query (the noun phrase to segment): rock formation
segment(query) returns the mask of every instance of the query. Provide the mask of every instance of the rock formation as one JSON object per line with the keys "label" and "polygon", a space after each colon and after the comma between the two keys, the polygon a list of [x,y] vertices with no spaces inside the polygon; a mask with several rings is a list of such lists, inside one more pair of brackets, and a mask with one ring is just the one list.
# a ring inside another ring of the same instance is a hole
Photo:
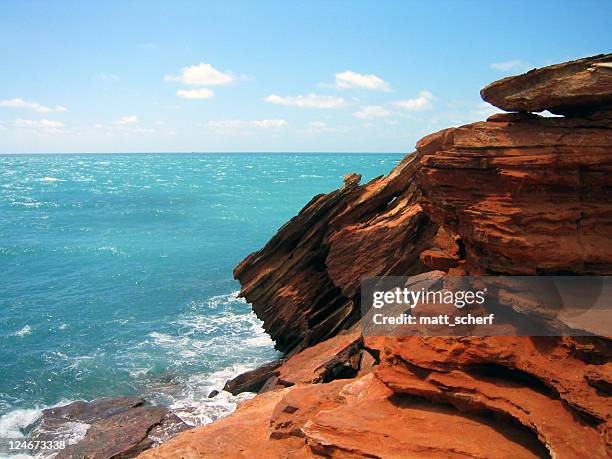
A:
{"label": "rock formation", "polygon": [[[266,382],[256,381],[262,393],[216,423],[184,433],[169,442],[142,455],[149,458],[244,457],[338,458],[471,457],[510,457],[601,458],[610,456],[612,403],[611,346],[608,337],[362,337],[359,332],[360,280],[364,277],[394,275],[410,276],[436,270],[449,274],[589,274],[612,275],[612,55],[601,55],[535,70],[491,84],[481,91],[484,99],[501,108],[521,112],[495,115],[486,121],[441,131],[418,141],[417,148],[388,175],[360,186],[358,174],[348,175],[341,189],[316,197],[262,248],[239,264],[234,273],[242,285],[242,294],[251,304],[287,361],[254,374],[268,376]],[[526,112],[544,110],[565,116],[549,118]]]}
{"label": "rock formation", "polygon": [[610,55],[602,54],[595,56],[533,70],[517,77],[509,77],[490,84],[481,91],[481,95],[484,100],[506,111],[533,112],[539,112],[546,110],[556,114],[571,116],[589,116],[600,111],[610,111],[612,107],[612,96],[610,89],[612,82]]}
{"label": "rock formation", "polygon": [[[157,444],[162,443],[178,433],[190,427],[164,407],[154,406],[137,397],[111,397],[98,399],[92,402],[78,401],[60,407],[45,409],[28,436],[28,441],[36,442],[65,441],[68,446],[57,453],[56,458],[94,459],[135,457],[141,452]],[[43,455],[47,451],[41,450],[36,453]],[[83,436],[80,440],[74,436]]]}

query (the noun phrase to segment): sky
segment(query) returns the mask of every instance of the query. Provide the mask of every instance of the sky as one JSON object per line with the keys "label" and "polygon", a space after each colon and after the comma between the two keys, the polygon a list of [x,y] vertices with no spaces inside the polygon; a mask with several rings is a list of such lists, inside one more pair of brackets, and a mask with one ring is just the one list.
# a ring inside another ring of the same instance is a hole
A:
{"label": "sky", "polygon": [[419,138],[443,128],[484,119],[498,110],[480,100],[479,90],[491,81],[538,67],[612,50],[612,1],[315,1],[95,1],[0,1],[0,153],[101,152],[410,152]]}

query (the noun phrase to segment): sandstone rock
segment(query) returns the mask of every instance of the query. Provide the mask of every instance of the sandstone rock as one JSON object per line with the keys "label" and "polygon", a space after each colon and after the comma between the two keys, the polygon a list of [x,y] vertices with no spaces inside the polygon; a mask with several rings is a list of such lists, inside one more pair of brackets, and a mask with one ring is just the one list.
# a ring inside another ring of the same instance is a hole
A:
{"label": "sandstone rock", "polygon": [[426,137],[417,144],[417,152],[407,157],[388,176],[359,187],[354,181],[334,192],[316,198],[260,251],[248,257],[237,267],[235,274],[242,284],[242,292],[282,351],[296,352],[353,325],[359,320],[358,302],[360,282],[364,277],[391,275],[412,275],[435,269],[471,274],[603,274],[612,272],[612,245],[608,242],[612,229],[612,165],[610,123],[581,119],[509,116],[442,131]]}
{"label": "sandstone rock", "polygon": [[239,375],[232,379],[227,381],[223,389],[224,390],[236,395],[243,392],[258,392],[270,378],[278,375],[277,369],[283,362],[283,360],[276,360]]}
{"label": "sandstone rock", "polygon": [[311,449],[322,456],[345,458],[381,458],[432,457],[436,458],[483,457],[541,457],[543,446],[529,433],[507,422],[465,414],[443,405],[433,405],[418,399],[397,395],[371,374],[346,385],[342,390],[343,403],[335,408],[322,409],[302,430]]}
{"label": "sandstone rock", "polygon": [[42,415],[42,420],[54,418],[70,421],[82,422],[91,424],[97,421],[129,410],[136,407],[144,405],[146,401],[142,398],[136,397],[108,397],[96,399],[90,402],[84,401],[76,401],[64,406],[57,407],[43,410]]}
{"label": "sandstone rock", "polygon": [[381,357],[383,363],[407,362],[415,367],[430,371],[446,372],[455,369],[480,369],[496,372],[508,379],[519,379],[525,385],[530,385],[552,393],[583,416],[593,420],[607,431],[612,414],[612,400],[600,395],[595,388],[590,386],[583,376],[588,364],[574,354],[573,345],[574,338],[544,337],[463,337],[459,338],[425,337],[408,337],[404,338],[388,337],[385,346],[385,352]]}
{"label": "sandstone rock", "polygon": [[494,82],[482,89],[481,95],[484,100],[506,111],[538,111],[548,110],[554,113],[570,116],[583,115],[603,109],[612,109],[612,54],[602,54],[585,58],[532,70],[522,75],[510,77]]}
{"label": "sandstone rock", "polygon": [[[339,380],[323,385],[299,385],[260,395],[240,406],[235,413],[215,423],[186,433],[157,448],[143,453],[142,458],[193,458],[212,457],[235,458],[299,458],[328,457],[352,458],[459,457],[489,457],[492,443],[501,457],[540,457],[545,453],[536,436],[504,420],[495,420],[464,413],[444,405],[435,406],[418,399],[396,394],[371,373],[354,381]],[[462,435],[447,435],[459,427]]]}
{"label": "sandstone rock", "polygon": [[612,394],[612,363],[607,363],[603,365],[589,365],[584,372],[584,376],[590,385],[598,389],[607,395]]}
{"label": "sandstone rock", "polygon": [[139,453],[155,445],[155,439],[150,436],[153,428],[164,424],[156,433],[166,433],[166,428],[170,428],[173,434],[186,429],[186,425],[175,416],[171,414],[164,407],[141,406],[122,413],[116,414],[93,424],[82,441],[61,451],[58,455],[58,459],[68,458],[72,459],[83,458],[93,459],[124,458],[136,457]]}
{"label": "sandstone rock", "polygon": [[327,382],[341,378],[353,377],[358,373],[363,340],[358,333],[338,335],[328,340],[311,347],[295,355],[279,368],[278,378],[280,383],[286,386],[302,383],[314,383]]}
{"label": "sandstone rock", "polygon": [[269,429],[270,418],[274,409],[288,389],[263,393],[253,399],[245,401],[234,413],[214,423],[184,433],[157,448],[147,451],[138,457],[145,458],[181,458],[185,459],[204,458],[226,458],[230,459],[297,457],[309,457],[304,455],[289,456],[304,447],[303,440],[296,438],[281,442],[269,441]]}
{"label": "sandstone rock", "polygon": [[84,401],[76,401],[67,405],[43,410],[42,414],[29,429],[28,438],[33,441],[71,441],[80,440],[93,423],[127,411],[145,404],[145,400],[137,397],[107,397],[94,400],[90,402]]}
{"label": "sandstone rock", "polygon": [[235,413],[215,423],[186,433],[143,455],[150,458],[197,457],[309,458],[314,457],[355,458],[454,457],[542,457],[574,458],[581,457],[606,458],[610,450],[611,401],[588,382],[587,374],[596,374],[595,367],[576,356],[574,338],[466,337],[461,338],[421,337],[368,337],[362,346],[380,350],[380,364],[371,372],[353,379],[337,379],[325,384],[316,380],[302,368],[318,369],[317,361],[329,361],[333,351],[342,353],[351,342],[348,335],[340,335],[291,357],[285,365],[292,364],[284,371],[295,372],[296,384],[262,394],[242,404]]}
{"label": "sandstone rock", "polygon": [[350,180],[340,189],[327,195],[317,196],[293,219],[280,230],[263,249],[249,256],[236,267],[234,274],[242,284],[241,294],[252,304],[255,312],[264,322],[264,327],[274,340],[278,349],[285,352],[294,353],[323,340],[352,325],[358,320],[360,313],[355,305],[359,294],[360,279],[369,276],[415,274],[428,270],[420,260],[421,251],[436,245],[430,241],[437,235],[437,227],[431,223],[417,202],[420,194],[415,185],[409,185],[418,165],[416,158],[411,156],[402,161],[387,177],[375,179],[362,187],[354,180]]}
{"label": "sandstone rock", "polygon": [[395,275],[424,277],[469,274],[612,274],[612,128],[610,79],[609,54],[552,66],[493,83],[483,90],[483,97],[503,109],[521,111],[550,110],[572,118],[545,118],[529,113],[497,114],[485,121],[430,134],[388,175],[359,186],[360,176],[348,175],[339,190],[317,196],[262,249],[246,258],[235,270],[242,292],[288,359],[264,385],[265,392],[242,404],[235,413],[213,424],[183,434],[160,447],[145,453],[144,457],[275,457],[300,458],[508,457],[609,458],[612,444],[612,400],[610,396],[612,341],[607,337],[441,337],[360,336],[360,281],[366,277]]}
{"label": "sandstone rock", "polygon": [[[492,338],[480,341],[482,352],[472,353],[470,344],[449,340],[437,342],[432,338],[427,340],[409,339],[414,346],[400,350],[405,365],[394,360],[392,365],[384,365],[377,370],[377,376],[394,391],[422,397],[436,403],[449,403],[464,412],[479,413],[490,412],[509,417],[533,431],[547,447],[552,457],[606,457],[609,446],[606,439],[608,433],[612,406],[605,397],[600,396],[575,377],[585,365],[568,356],[565,360],[557,360],[567,349],[546,348],[542,350],[535,346],[525,355],[529,356],[529,363],[519,360],[526,348],[506,347],[512,341],[508,339],[496,340]],[[441,364],[435,357],[431,363],[432,354],[447,355],[446,364]],[[423,346],[426,350],[424,355],[419,352],[419,346]],[[591,416],[598,418],[594,423]],[[470,356],[463,354],[464,349]]]}
{"label": "sandstone rock", "polygon": [[167,408],[148,405],[144,399],[135,397],[115,397],[97,399],[90,402],[78,401],[68,405],[44,410],[42,415],[27,438],[33,441],[65,441],[69,446],[58,453],[57,458],[84,458],[97,459],[134,457],[144,450],[167,440],[180,432],[189,428],[184,422],[170,412]]}
{"label": "sandstone rock", "polygon": [[512,122],[482,122],[438,132],[419,141],[417,148],[421,166],[416,178],[422,191],[421,205],[432,220],[458,236],[465,248],[466,268],[471,273],[543,274],[559,272],[581,274],[603,274],[612,272],[612,247],[609,236],[612,232],[612,179],[609,173],[612,163],[610,127],[561,118],[528,118]]}

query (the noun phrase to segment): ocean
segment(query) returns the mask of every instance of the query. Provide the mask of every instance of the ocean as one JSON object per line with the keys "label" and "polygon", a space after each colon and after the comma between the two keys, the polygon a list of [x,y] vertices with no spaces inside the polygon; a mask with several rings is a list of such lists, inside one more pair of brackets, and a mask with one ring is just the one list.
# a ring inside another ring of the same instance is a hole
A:
{"label": "ocean", "polygon": [[239,285],[232,277],[233,267],[248,254],[262,247],[281,225],[297,213],[315,195],[340,187],[344,173],[359,172],[367,180],[390,171],[403,156],[394,154],[126,154],[0,155],[0,438],[18,438],[44,407],[107,396],[140,395],[169,406],[189,424],[205,424],[233,410],[240,398],[225,393],[208,400],[207,395],[213,389],[220,390],[227,378],[279,356],[248,303],[237,297]]}

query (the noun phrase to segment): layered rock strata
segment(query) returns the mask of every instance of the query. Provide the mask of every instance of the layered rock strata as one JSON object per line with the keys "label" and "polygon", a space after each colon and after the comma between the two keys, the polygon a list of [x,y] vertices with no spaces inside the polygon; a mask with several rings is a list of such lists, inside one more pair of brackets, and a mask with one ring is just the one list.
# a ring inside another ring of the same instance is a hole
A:
{"label": "layered rock strata", "polygon": [[[612,346],[606,337],[364,337],[359,334],[360,279],[371,276],[414,275],[435,271],[445,274],[537,274],[612,275],[612,120],[610,116],[612,55],[601,55],[535,70],[491,84],[482,91],[484,98],[503,109],[521,112],[495,115],[486,121],[441,131],[418,141],[417,148],[388,175],[360,185],[358,175],[350,174],[340,190],[317,196],[262,249],[246,258],[234,271],[242,286],[242,292],[286,358],[260,386],[263,392],[223,420],[188,432],[146,453],[142,457],[267,457],[307,458],[504,457],[604,458],[610,456],[612,407],[610,399]],[[528,112],[546,110],[566,116],[548,119]]]}
{"label": "layered rock strata", "polygon": [[37,457],[47,457],[50,452],[58,459],[84,458],[95,459],[136,457],[142,451],[164,442],[190,427],[166,408],[152,405],[142,398],[134,397],[101,398],[90,402],[77,401],[64,406],[42,410],[42,415],[31,428],[27,441],[38,442],[65,442],[67,447],[58,451],[51,451],[40,450]]}

